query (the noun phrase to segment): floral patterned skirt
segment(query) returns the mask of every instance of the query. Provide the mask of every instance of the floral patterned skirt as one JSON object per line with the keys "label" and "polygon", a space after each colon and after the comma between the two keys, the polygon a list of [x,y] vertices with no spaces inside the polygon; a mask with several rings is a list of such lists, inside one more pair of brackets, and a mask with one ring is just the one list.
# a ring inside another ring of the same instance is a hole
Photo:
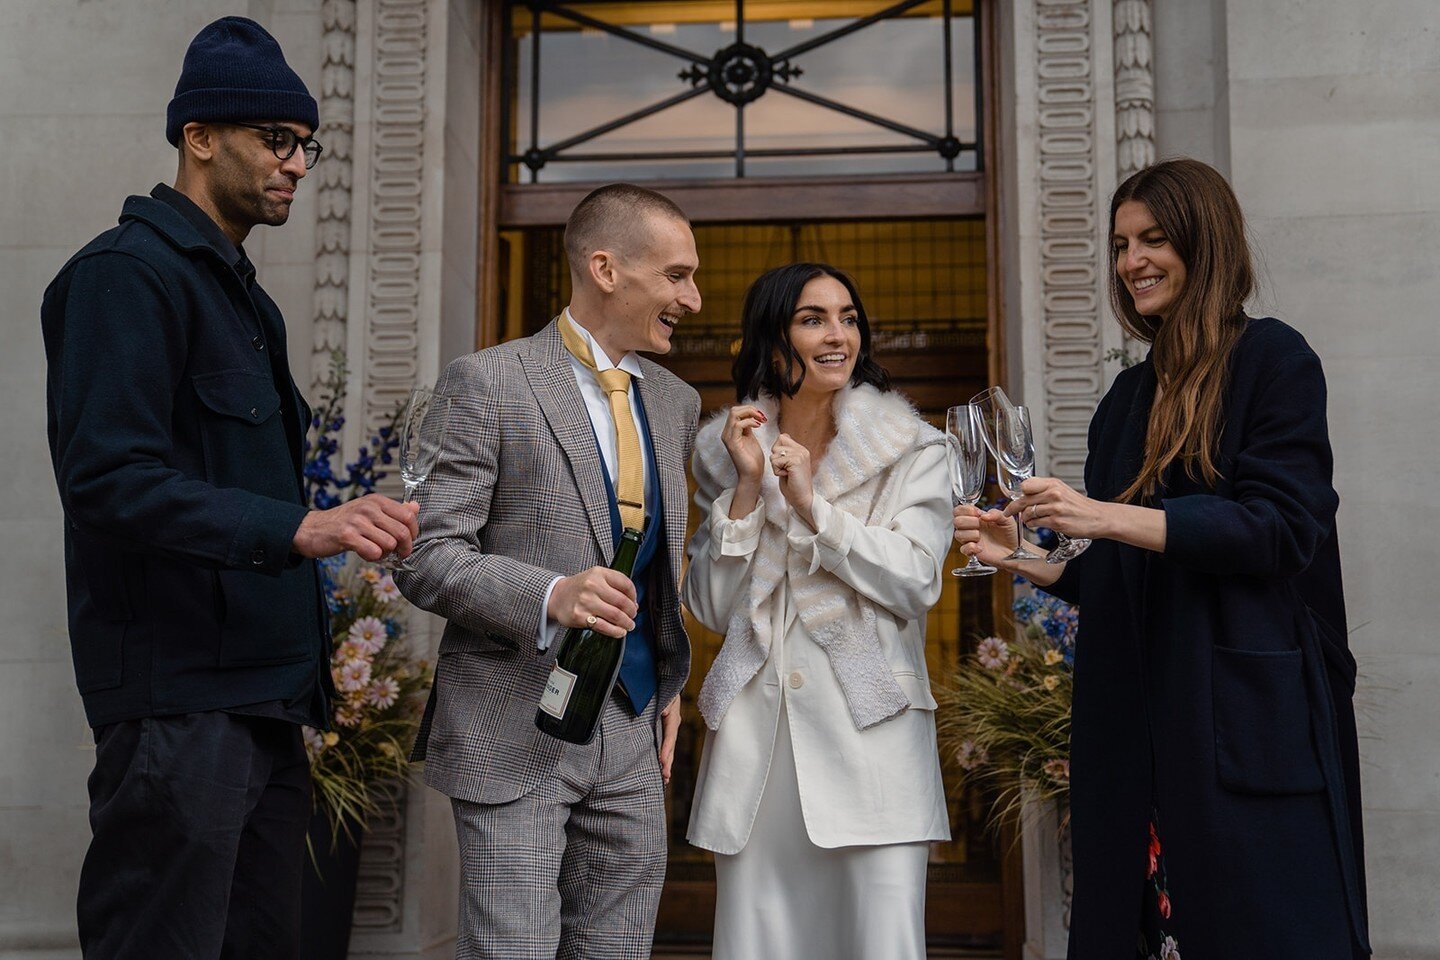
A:
{"label": "floral patterned skirt", "polygon": [[1158,829],[1158,813],[1152,810],[1147,847],[1147,883],[1142,901],[1140,928],[1137,945],[1137,960],[1182,960],[1175,937],[1166,934],[1165,927],[1173,912],[1167,889],[1165,863]]}

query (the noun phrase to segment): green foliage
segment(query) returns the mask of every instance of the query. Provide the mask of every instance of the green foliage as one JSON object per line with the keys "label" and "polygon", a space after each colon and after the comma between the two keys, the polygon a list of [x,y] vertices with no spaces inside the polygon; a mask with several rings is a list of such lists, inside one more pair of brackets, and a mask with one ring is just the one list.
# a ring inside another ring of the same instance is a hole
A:
{"label": "green foliage", "polygon": [[1063,808],[1069,792],[1069,752],[1073,675],[1073,643],[1076,614],[1073,608],[1041,593],[1017,599],[1018,629],[1010,642],[992,636],[981,641],[976,652],[964,656],[955,671],[937,688],[937,725],[942,750],[953,757],[962,773],[962,783],[995,791],[989,824],[997,829],[1005,820],[1017,818],[1023,803],[1057,801]]}

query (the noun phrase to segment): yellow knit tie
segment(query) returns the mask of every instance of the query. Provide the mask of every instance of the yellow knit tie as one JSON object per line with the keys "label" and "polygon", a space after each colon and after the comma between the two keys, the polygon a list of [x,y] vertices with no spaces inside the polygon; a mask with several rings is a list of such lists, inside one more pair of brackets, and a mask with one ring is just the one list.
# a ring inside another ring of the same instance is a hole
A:
{"label": "yellow knit tie", "polygon": [[644,530],[644,496],[643,453],[629,401],[630,373],[618,368],[599,371],[588,340],[562,312],[558,319],[562,340],[568,351],[593,373],[608,397],[614,425],[617,451],[617,501],[623,527]]}

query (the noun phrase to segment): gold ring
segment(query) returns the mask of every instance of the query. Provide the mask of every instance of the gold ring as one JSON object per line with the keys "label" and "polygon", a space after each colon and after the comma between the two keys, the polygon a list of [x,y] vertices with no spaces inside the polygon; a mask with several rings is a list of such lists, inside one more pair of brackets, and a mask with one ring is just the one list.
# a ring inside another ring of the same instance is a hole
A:
{"label": "gold ring", "polygon": [[588,626],[593,626],[597,623],[598,617],[591,615],[586,618],[586,622]]}

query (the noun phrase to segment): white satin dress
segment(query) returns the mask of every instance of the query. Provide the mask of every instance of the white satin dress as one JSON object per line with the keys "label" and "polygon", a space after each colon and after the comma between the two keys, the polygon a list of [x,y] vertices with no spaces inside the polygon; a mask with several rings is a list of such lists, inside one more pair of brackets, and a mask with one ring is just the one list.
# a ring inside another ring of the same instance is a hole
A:
{"label": "white satin dress", "polygon": [[[926,956],[924,926],[926,870],[930,845],[928,841],[871,845],[820,846],[812,839],[801,798],[787,697],[792,671],[777,685],[768,666],[750,683],[772,685],[781,702],[766,781],[746,844],[735,854],[716,853],[717,901],[712,958],[720,960],[920,960]],[[809,644],[822,660],[825,655],[803,631],[785,585],[781,585],[788,625],[772,647],[772,662],[784,664],[786,646]],[[707,736],[707,752],[714,739]]]}

